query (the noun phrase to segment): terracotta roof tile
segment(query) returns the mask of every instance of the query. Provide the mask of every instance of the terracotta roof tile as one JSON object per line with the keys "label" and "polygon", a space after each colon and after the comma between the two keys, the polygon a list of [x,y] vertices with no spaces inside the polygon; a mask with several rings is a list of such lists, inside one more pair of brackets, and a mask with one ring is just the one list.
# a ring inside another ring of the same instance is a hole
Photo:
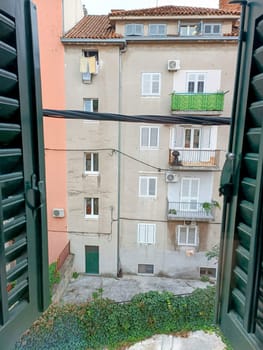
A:
{"label": "terracotta roof tile", "polygon": [[81,38],[98,39],[102,39],[121,38],[122,36],[116,33],[109,20],[109,17],[106,15],[89,15],[84,17],[70,30],[64,35],[64,38]]}
{"label": "terracotta roof tile", "polygon": [[240,10],[231,9],[218,9],[208,8],[196,7],[174,6],[160,6],[162,7],[147,8],[143,9],[127,10],[111,10],[110,17],[117,17],[121,16],[125,17],[134,16],[168,16],[175,15],[179,16],[186,15],[203,15],[207,16],[212,15],[240,15]]}

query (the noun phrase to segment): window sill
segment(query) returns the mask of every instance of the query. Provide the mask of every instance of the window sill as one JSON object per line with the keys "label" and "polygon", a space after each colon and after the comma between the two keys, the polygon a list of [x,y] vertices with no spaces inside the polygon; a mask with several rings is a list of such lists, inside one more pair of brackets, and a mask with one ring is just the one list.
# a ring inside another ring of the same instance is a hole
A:
{"label": "window sill", "polygon": [[87,219],[98,220],[99,216],[100,215],[85,215],[85,217],[83,218]]}
{"label": "window sill", "polygon": [[90,171],[86,171],[82,174],[84,174],[84,176],[99,176],[99,172],[95,172],[94,170],[94,172]]}

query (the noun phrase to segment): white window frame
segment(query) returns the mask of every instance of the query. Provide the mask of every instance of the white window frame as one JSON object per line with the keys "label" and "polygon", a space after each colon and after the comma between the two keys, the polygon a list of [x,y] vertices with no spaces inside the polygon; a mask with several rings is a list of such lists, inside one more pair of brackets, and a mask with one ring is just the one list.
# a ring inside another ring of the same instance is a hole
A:
{"label": "white window frame", "polygon": [[[141,92],[142,96],[160,96],[161,90],[161,73],[142,73],[141,78]],[[156,87],[156,85],[157,86],[157,90]]]}
{"label": "white window frame", "polygon": [[[83,101],[83,110],[86,112],[94,112],[94,104],[97,103],[97,111],[95,109],[95,113],[96,112],[98,112],[99,106],[99,99],[95,98],[84,98]],[[90,106],[89,107],[89,108],[86,107]]]}
{"label": "white window frame", "polygon": [[[159,149],[159,140],[160,128],[155,126],[141,126],[140,129],[140,148],[143,149]],[[153,137],[152,132],[153,130],[157,130],[157,140],[156,144],[153,144]],[[148,140],[147,144],[143,144],[143,133],[145,133],[146,131]]]}
{"label": "white window frame", "polygon": [[137,228],[137,243],[139,244],[150,245],[154,245],[156,242],[156,224],[142,223],[138,223]]}
{"label": "white window frame", "polygon": [[[222,25],[219,23],[204,23],[203,26],[203,35],[222,35]],[[211,31],[210,33],[206,33],[205,31],[206,27],[211,27]],[[214,32],[214,28],[216,27],[219,26],[219,32]]]}
{"label": "white window frame", "polygon": [[[199,237],[198,226],[196,225],[178,225],[177,228],[177,244],[180,246],[198,246],[199,244]],[[195,231],[195,236],[194,243],[189,242],[189,237],[190,229],[194,229]],[[182,229],[186,230],[186,242],[182,242],[181,239],[181,235],[184,234],[180,231],[184,230]]]}
{"label": "white window frame", "polygon": [[148,28],[148,32],[149,36],[166,36],[167,32],[167,25],[165,24],[161,24],[151,23],[153,24],[149,24]]}
{"label": "white window frame", "polygon": [[[89,174],[98,175],[99,173],[99,153],[95,152],[85,152],[84,155],[84,172],[85,174]],[[86,159],[87,161],[87,155],[90,155],[91,157],[91,168],[89,171],[87,168],[87,164]],[[98,170],[94,170],[96,161],[96,155],[97,157]]]}
{"label": "white window frame", "polygon": [[[182,36],[195,36],[194,32],[196,31],[196,25],[197,27],[198,23],[182,23],[181,25],[180,23],[179,31],[179,35]],[[186,28],[186,33],[184,34],[182,34],[182,28]]]}
{"label": "white window frame", "polygon": [[[181,210],[184,211],[198,211],[199,192],[200,190],[200,178],[192,177],[183,177],[181,181],[181,192],[180,196]],[[192,194],[191,193],[191,191],[193,184],[193,182],[197,182],[197,195],[195,196],[188,195],[188,196],[183,195],[183,185],[184,181],[190,181],[189,186],[188,193]],[[188,203],[188,205],[185,204]],[[195,206],[196,203],[196,208]]]}
{"label": "white window frame", "polygon": [[[156,198],[157,194],[157,177],[147,176],[140,176],[139,179],[139,197],[143,197]],[[153,181],[155,182],[154,187],[154,194],[150,194],[150,182]],[[146,184],[146,192],[144,193],[143,194],[142,187],[142,182],[145,182]]]}
{"label": "white window frame", "polygon": [[[195,150],[200,149],[201,143],[201,128],[197,128],[185,127],[184,130],[184,138],[183,149],[191,149]],[[190,147],[186,147],[186,131],[189,130],[190,130]],[[194,147],[194,141],[195,131],[197,131],[199,132],[198,143],[198,147]]]}
{"label": "white window frame", "polygon": [[125,25],[125,36],[143,36],[144,34],[144,26],[143,24],[135,23],[129,23]]}
{"label": "white window frame", "polygon": [[[204,72],[187,72],[186,77],[186,91],[189,93],[205,93],[206,89],[206,73]],[[189,82],[194,82],[194,91],[189,92]],[[198,84],[199,82],[203,82],[203,91],[198,91]],[[203,79],[199,78],[203,75]],[[194,80],[193,78],[194,76]]]}
{"label": "white window frame", "polygon": [[[95,197],[86,197],[84,201],[84,208],[85,218],[95,218],[95,219],[99,217],[99,198]],[[87,201],[90,200],[91,200],[91,213],[89,214],[87,214]],[[95,213],[95,200],[97,200],[98,213]]]}

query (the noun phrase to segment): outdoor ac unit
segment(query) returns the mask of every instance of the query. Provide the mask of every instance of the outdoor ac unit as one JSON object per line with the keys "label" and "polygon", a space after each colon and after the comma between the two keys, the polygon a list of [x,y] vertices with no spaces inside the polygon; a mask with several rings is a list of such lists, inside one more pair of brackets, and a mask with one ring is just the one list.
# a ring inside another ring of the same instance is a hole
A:
{"label": "outdoor ac unit", "polygon": [[166,182],[178,182],[179,178],[178,180],[178,175],[173,173],[166,173]]}
{"label": "outdoor ac unit", "polygon": [[168,71],[176,71],[180,69],[180,60],[168,60]]}
{"label": "outdoor ac unit", "polygon": [[65,216],[64,209],[62,208],[53,208],[53,217],[60,218],[61,218]]}

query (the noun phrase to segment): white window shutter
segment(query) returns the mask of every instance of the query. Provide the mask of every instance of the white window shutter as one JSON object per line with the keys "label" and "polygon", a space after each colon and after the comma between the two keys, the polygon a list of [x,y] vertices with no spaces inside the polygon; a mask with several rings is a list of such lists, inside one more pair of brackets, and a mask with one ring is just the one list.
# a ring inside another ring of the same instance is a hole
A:
{"label": "white window shutter", "polygon": [[156,243],[155,242],[155,237],[156,225],[154,224],[148,224],[147,227],[147,243],[152,244]]}
{"label": "white window shutter", "polygon": [[184,131],[184,128],[177,126],[173,129],[173,147],[176,148],[183,148]]}
{"label": "white window shutter", "polygon": [[156,179],[154,178],[150,178],[149,181],[149,193],[147,193],[151,196],[155,196],[156,194]]}
{"label": "white window shutter", "polygon": [[191,183],[191,192],[190,196],[193,198],[197,198],[198,197],[199,187],[199,179],[190,179],[192,180]]}
{"label": "white window shutter", "polygon": [[144,73],[143,75],[142,73],[142,95],[147,95],[151,94],[151,75],[149,74]]}
{"label": "white window shutter", "polygon": [[211,127],[203,127],[201,131],[201,149],[205,149],[206,148],[210,149],[211,147]]}
{"label": "white window shutter", "polygon": [[145,243],[146,233],[146,229],[145,224],[138,224],[137,233],[137,239],[138,243]]}
{"label": "white window shutter", "polygon": [[147,195],[147,179],[148,178],[140,177],[140,186],[139,191],[140,189],[140,195],[145,196]]}
{"label": "white window shutter", "polygon": [[151,128],[150,131],[150,147],[158,147],[159,130],[158,128]]}
{"label": "white window shutter", "polygon": [[148,147],[149,145],[149,128],[147,127],[142,127],[141,130],[141,147]]}

